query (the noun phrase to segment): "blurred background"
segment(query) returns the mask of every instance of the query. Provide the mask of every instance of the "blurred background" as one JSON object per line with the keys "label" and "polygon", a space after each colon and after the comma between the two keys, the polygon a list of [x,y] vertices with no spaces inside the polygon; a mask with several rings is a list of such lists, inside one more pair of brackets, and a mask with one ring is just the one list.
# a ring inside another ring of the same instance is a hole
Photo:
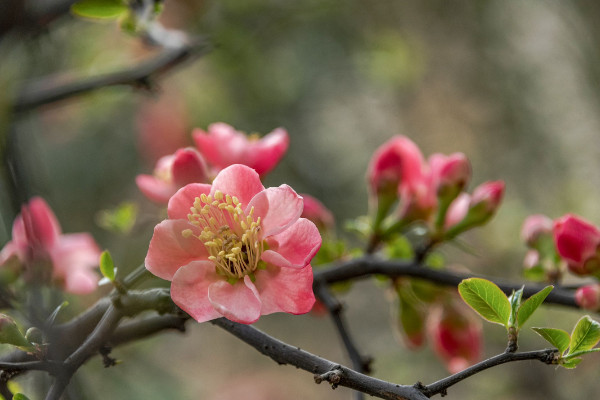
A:
{"label": "blurred background", "polygon": [[[112,22],[90,22],[65,13],[57,18],[23,22],[11,1],[0,5],[0,123],[4,156],[14,159],[16,187],[4,177],[0,193],[0,243],[7,242],[19,200],[41,194],[55,210],[65,232],[91,231],[102,247],[110,249],[120,269],[131,269],[143,262],[153,226],[164,217],[164,211],[144,198],[133,183],[137,173],[151,173],[157,158],[191,142],[191,129],[222,121],[244,131],[265,134],[282,125],[291,136],[290,149],[280,165],[266,178],[265,187],[288,183],[297,191],[318,197],[335,214],[340,236],[355,240],[343,231],[344,221],[367,213],[366,167],[373,151],[394,134],[408,135],[425,153],[464,151],[474,166],[471,188],[485,180],[506,180],[505,202],[493,222],[463,238],[474,254],[451,248],[440,249],[449,264],[459,264],[477,273],[519,280],[525,248],[518,239],[522,220],[531,213],[545,213],[553,219],[570,211],[600,224],[600,24],[600,3],[590,0],[467,1],[267,0],[166,0],[161,18],[165,26],[208,38],[215,48],[208,54],[178,67],[149,90],[115,86],[24,112],[12,113],[13,102],[23,88],[35,81],[66,82],[130,67],[157,54]],[[99,358],[91,359],[77,376],[72,398],[101,399],[351,399],[350,390],[315,385],[311,375],[291,367],[280,366],[211,324],[189,324],[185,335],[171,333],[114,350],[113,355],[124,362],[104,371]],[[373,376],[398,383],[433,382],[447,374],[428,347],[414,353],[397,342],[393,326],[394,303],[387,300],[386,288],[370,280],[356,283],[343,297],[350,329],[361,351],[374,357]],[[555,399],[594,398],[600,357],[591,355],[573,372],[530,361],[496,367],[449,389],[450,399]],[[278,338],[329,359],[350,365],[327,317],[274,315],[261,318],[257,327]],[[113,209],[126,200],[139,207],[138,222],[131,232],[118,235],[102,227],[100,210]],[[549,325],[569,331],[580,314],[549,306],[530,326]],[[506,342],[502,328],[486,324],[486,357],[503,351]],[[520,350],[540,349],[548,345],[530,330],[522,332]],[[29,7],[42,7],[58,0],[22,2]]]}

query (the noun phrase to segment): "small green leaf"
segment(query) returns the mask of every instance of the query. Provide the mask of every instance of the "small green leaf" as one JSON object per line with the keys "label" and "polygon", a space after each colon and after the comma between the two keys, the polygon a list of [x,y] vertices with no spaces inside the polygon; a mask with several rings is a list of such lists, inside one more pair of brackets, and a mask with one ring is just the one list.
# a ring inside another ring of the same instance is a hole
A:
{"label": "small green leaf", "polygon": [[548,295],[553,289],[553,286],[548,286],[543,289],[530,297],[524,302],[522,304],[518,310],[517,319],[517,325],[520,329],[539,306],[540,306]]}
{"label": "small green leaf", "polygon": [[16,324],[12,318],[4,314],[0,314],[0,343],[13,345],[23,349],[27,351],[31,347],[31,343],[27,340]]}
{"label": "small green leaf", "polygon": [[479,278],[470,278],[462,281],[458,286],[459,292],[464,301],[485,319],[489,321],[503,325],[507,327],[511,311],[511,306],[509,300],[499,287],[492,282]]}
{"label": "small green leaf", "polygon": [[17,393],[13,395],[13,400],[29,400],[29,398],[23,394],[21,393]]}
{"label": "small green leaf", "polygon": [[586,315],[581,318],[576,325],[571,335],[570,347],[568,355],[581,351],[588,350],[594,347],[600,340],[600,324]]}
{"label": "small green leaf", "polygon": [[560,329],[552,328],[540,328],[534,327],[533,330],[558,349],[561,354],[564,353],[569,346],[570,339],[570,335],[565,331]]}
{"label": "small green leaf", "polygon": [[115,281],[115,269],[113,261],[109,251],[105,250],[100,257],[100,268],[102,275],[111,281]]}
{"label": "small green leaf", "polygon": [[573,369],[583,360],[580,358],[574,358],[572,359],[561,361],[559,365],[563,366],[565,368],[569,369]]}
{"label": "small green leaf", "polygon": [[76,3],[71,6],[71,11],[75,14],[82,17],[103,19],[110,18],[116,18],[128,10],[128,8],[122,0],[83,0]]}
{"label": "small green leaf", "polygon": [[[96,216],[96,221],[99,226],[111,232],[125,234],[129,233],[135,224],[138,213],[138,205],[132,202],[123,202],[113,209],[101,210]],[[121,28],[127,31],[128,28],[123,26],[131,22],[129,18],[130,14],[121,20]],[[131,29],[135,29],[135,25]]]}
{"label": "small green leaf", "polygon": [[569,359],[581,356],[582,355],[595,352],[599,352],[600,350],[600,348],[594,348],[592,349],[579,351],[572,353],[571,353],[566,356],[562,358],[564,359]]}
{"label": "small green leaf", "polygon": [[521,305],[521,301],[524,287],[522,287],[518,290],[513,292],[508,298],[511,306],[511,311],[509,321],[509,326],[515,326],[517,319],[517,314],[519,309]]}

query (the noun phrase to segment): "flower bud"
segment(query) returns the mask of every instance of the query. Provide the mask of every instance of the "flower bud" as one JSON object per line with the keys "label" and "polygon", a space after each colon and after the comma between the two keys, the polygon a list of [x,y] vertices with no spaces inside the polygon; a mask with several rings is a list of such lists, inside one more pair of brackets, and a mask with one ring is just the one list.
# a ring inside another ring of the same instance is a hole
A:
{"label": "flower bud", "polygon": [[600,243],[600,230],[596,227],[588,222],[572,214],[568,214],[554,221],[554,240],[558,253],[567,263],[570,271],[578,275],[586,275],[593,274],[600,271],[600,258],[598,255],[597,250]]}
{"label": "flower bud", "polygon": [[600,284],[590,284],[578,288],[575,294],[575,301],[581,308],[593,311],[598,311],[600,308]]}
{"label": "flower bud", "polygon": [[471,175],[471,169],[470,164],[466,156],[462,153],[455,153],[447,156],[437,153],[429,157],[429,163],[431,168],[438,197],[442,199],[448,198],[453,199],[466,187]]}
{"label": "flower bud", "polygon": [[481,220],[487,220],[493,215],[499,206],[503,196],[505,185],[503,181],[489,181],[491,182],[486,182],[478,186],[473,192],[471,200],[471,204],[469,213],[477,214]]}
{"label": "flower bud", "polygon": [[541,214],[535,214],[526,218],[523,224],[521,232],[521,239],[526,243],[528,247],[533,248],[537,246],[539,239],[543,236],[549,236],[552,234],[553,222],[549,217]]}
{"label": "flower bud", "polygon": [[31,345],[26,339],[21,332],[12,318],[4,314],[0,314],[0,343],[8,344],[16,346],[25,348],[29,348]]}
{"label": "flower bud", "polygon": [[303,198],[304,206],[301,216],[313,222],[320,231],[328,231],[334,228],[335,223],[333,215],[318,199],[306,194],[300,194]]}

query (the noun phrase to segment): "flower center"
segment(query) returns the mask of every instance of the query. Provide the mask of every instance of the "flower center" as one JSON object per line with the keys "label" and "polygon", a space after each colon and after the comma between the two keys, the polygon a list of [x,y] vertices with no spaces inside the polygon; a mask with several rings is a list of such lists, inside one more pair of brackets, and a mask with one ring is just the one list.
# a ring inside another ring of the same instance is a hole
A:
{"label": "flower center", "polygon": [[199,197],[196,197],[188,215],[190,223],[202,229],[201,235],[195,236],[189,228],[181,232],[184,237],[194,236],[203,242],[210,254],[208,259],[214,262],[218,273],[230,279],[236,280],[254,272],[259,266],[260,258],[265,246],[259,236],[261,217],[253,219],[254,207],[252,207],[247,216],[242,209],[242,205],[235,196],[225,195],[217,190],[213,196],[203,194]]}

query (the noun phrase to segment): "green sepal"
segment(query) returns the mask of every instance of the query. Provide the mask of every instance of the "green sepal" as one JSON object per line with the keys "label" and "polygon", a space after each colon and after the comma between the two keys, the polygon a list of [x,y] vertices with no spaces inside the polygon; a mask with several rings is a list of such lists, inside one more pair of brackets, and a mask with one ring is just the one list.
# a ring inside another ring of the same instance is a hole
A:
{"label": "green sepal", "polygon": [[506,296],[499,287],[492,282],[481,278],[470,278],[462,281],[458,286],[459,293],[464,301],[483,318],[491,322],[500,324],[508,328],[508,324],[511,311],[511,304]]}
{"label": "green sepal", "polygon": [[517,323],[517,317],[521,303],[524,286],[522,286],[519,290],[515,291],[511,294],[508,299],[510,303],[511,307],[511,311],[508,324],[509,327],[514,327]]}

